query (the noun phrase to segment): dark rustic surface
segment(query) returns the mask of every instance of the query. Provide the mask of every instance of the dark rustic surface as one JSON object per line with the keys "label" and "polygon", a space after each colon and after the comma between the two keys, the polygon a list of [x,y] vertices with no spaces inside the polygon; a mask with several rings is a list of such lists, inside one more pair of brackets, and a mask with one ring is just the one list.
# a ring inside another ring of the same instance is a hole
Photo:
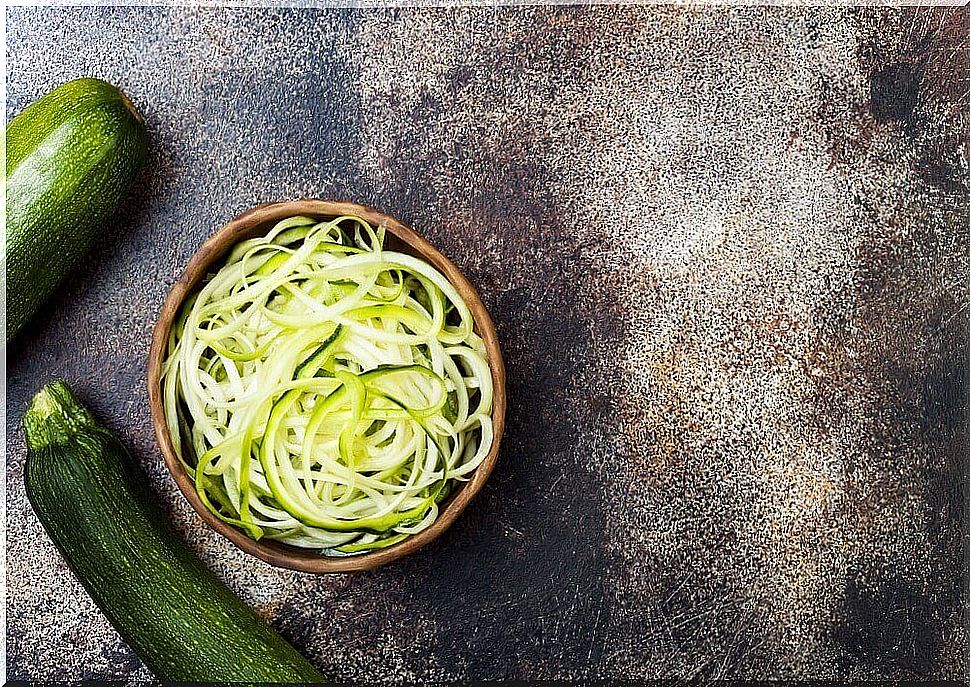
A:
{"label": "dark rustic surface", "polygon": [[[147,117],[154,145],[148,168],[99,248],[8,354],[7,660],[10,678],[148,678],[147,673],[73,580],[29,510],[22,490],[23,439],[17,422],[29,396],[51,376],[64,377],[133,448],[180,528],[209,565],[328,675],[357,680],[626,677],[968,677],[967,491],[970,226],[970,19],[966,10],[858,10],[568,7],[405,10],[7,9],[7,118],[59,82],[83,75],[99,75],[123,87]],[[255,203],[302,196],[351,199],[385,209],[427,235],[477,283],[499,326],[510,374],[510,424],[501,464],[480,498],[441,541],[403,562],[369,574],[315,577],[276,570],[240,553],[201,525],[164,471],[153,442],[143,381],[149,334],[167,287],[213,228]]]}

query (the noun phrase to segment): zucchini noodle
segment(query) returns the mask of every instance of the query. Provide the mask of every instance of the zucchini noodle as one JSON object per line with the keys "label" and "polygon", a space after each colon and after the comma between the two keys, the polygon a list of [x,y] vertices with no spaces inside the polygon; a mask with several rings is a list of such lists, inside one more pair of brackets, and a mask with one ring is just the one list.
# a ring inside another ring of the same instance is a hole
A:
{"label": "zucchini noodle", "polygon": [[184,306],[170,334],[162,378],[166,422],[177,455],[192,476],[200,499],[213,514],[257,539],[264,537],[334,555],[349,555],[389,546],[430,526],[456,482],[467,480],[492,447],[492,378],[482,339],[474,332],[471,311],[453,286],[432,265],[406,254],[384,250],[384,227],[374,228],[358,217],[346,216],[323,222],[302,216],[280,221],[267,235],[238,243],[224,264]]}

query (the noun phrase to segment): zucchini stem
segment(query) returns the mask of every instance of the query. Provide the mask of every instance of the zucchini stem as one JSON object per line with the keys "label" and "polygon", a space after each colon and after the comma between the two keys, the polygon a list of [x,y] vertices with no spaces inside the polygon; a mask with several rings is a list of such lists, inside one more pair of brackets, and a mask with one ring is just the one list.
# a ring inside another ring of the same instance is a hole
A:
{"label": "zucchini stem", "polygon": [[23,420],[28,447],[32,450],[38,450],[49,446],[64,444],[69,438],[83,429],[95,426],[95,421],[92,415],[76,398],[65,382],[56,380],[47,384],[34,396],[24,415]]}

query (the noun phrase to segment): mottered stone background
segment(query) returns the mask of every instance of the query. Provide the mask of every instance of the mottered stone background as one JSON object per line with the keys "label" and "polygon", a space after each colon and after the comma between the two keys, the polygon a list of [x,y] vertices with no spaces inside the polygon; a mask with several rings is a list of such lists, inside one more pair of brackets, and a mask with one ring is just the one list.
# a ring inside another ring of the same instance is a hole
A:
{"label": "mottered stone background", "polygon": [[[211,568],[327,674],[341,680],[574,679],[587,677],[968,678],[967,480],[970,295],[970,14],[966,9],[908,10],[574,6],[428,9],[8,8],[6,118],[65,79],[94,74],[122,86],[145,115],[153,142],[148,166],[97,249],[7,354],[7,665],[11,679],[150,679],[73,578],[28,508],[22,486],[24,444],[18,421],[30,395],[50,377],[64,377],[132,448],[178,527]],[[256,203],[305,196],[354,200],[385,209],[424,233],[470,275],[497,321],[509,371],[509,427],[499,466],[482,494],[449,533],[417,555],[373,573],[319,577],[278,570],[241,553],[201,524],[164,470],[150,427],[144,378],[150,331],[166,291],[192,253],[220,224]]]}

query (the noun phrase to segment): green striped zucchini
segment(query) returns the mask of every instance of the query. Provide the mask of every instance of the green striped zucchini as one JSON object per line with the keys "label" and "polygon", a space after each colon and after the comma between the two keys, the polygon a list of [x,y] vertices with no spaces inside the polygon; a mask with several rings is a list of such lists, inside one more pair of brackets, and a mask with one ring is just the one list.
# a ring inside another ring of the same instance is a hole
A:
{"label": "green striped zucchini", "polygon": [[146,476],[117,438],[99,424],[63,382],[52,382],[35,396],[24,417],[28,451],[25,479],[28,498],[41,523],[88,593],[129,645],[155,675],[165,682],[270,683],[320,683],[325,679],[310,663],[252,612],[192,554],[178,536],[151,495]]}
{"label": "green striped zucchini", "polygon": [[7,341],[11,340],[40,308],[94,242],[141,167],[146,153],[146,133],[143,119],[122,92],[106,82],[87,77],[63,84],[27,107],[10,122],[6,130],[6,242],[5,262],[7,281]]}

